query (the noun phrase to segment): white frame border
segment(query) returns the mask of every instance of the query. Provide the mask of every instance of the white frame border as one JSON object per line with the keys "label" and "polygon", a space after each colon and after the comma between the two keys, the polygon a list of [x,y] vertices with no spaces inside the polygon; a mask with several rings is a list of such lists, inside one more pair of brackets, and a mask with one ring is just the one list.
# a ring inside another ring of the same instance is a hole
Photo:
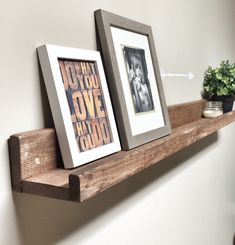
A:
{"label": "white frame border", "polygon": [[[99,51],[94,51],[81,49],[50,45],[47,44],[37,48],[40,63],[48,95],[54,121],[57,135],[63,159],[65,168],[73,168],[121,150],[119,139],[108,89]],[[58,60],[59,58],[66,59],[82,60],[87,61],[92,61],[96,62],[99,73],[102,89],[107,111],[112,134],[113,142],[84,152],[79,152],[77,146],[69,108],[64,88]]]}
{"label": "white frame border", "polygon": [[[111,31],[119,69],[123,91],[124,96],[126,105],[127,113],[129,120],[132,137],[158,128],[164,127],[165,123],[160,100],[158,89],[158,85],[156,81],[149,45],[147,36],[140,34],[121,29],[116,27],[111,26]],[[124,57],[122,51],[121,46],[132,46],[135,39],[134,48],[141,48],[145,50],[145,56],[147,65],[151,91],[153,99],[154,106],[154,110],[149,112],[136,114],[133,107],[128,105],[132,105],[132,100],[131,95]]]}

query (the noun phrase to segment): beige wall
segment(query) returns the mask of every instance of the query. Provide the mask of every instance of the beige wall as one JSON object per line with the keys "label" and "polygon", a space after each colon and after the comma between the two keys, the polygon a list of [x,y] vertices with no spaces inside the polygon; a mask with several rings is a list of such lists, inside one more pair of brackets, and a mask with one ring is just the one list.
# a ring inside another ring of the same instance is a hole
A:
{"label": "beige wall", "polygon": [[0,245],[32,245],[67,244],[92,245],[96,244],[109,245],[173,245],[210,245],[232,244],[235,227],[235,154],[234,147],[235,125],[230,125],[211,136],[199,142],[170,158],[98,196],[82,204],[73,203],[30,195],[11,193],[7,140],[13,133],[41,128],[52,123],[47,105],[45,92],[40,83],[36,53],[36,46],[46,43],[96,50],[94,19],[92,14],[95,9],[102,8],[152,26],[160,66],[166,73],[184,73],[191,72],[196,76],[191,80],[174,77],[164,79],[163,83],[167,105],[199,99],[204,71],[208,65],[217,65],[221,60],[228,59],[235,62],[235,0],[193,0],[189,1],[183,0],[112,1],[108,0],[85,1],[77,0],[47,0],[17,1],[9,0],[1,2],[0,17],[0,129],[0,161],[1,165],[0,178]]}

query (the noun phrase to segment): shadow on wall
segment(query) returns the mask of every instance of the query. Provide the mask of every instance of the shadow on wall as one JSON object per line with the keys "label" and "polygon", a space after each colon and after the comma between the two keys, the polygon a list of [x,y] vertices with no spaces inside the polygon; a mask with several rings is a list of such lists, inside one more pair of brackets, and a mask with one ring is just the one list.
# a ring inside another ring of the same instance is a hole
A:
{"label": "shadow on wall", "polygon": [[[15,193],[13,194],[19,230],[23,245],[44,245],[55,244],[69,237],[70,241],[74,232],[77,240],[79,237],[79,244],[102,226],[108,225],[109,220],[116,215],[126,211],[129,206],[126,202],[141,190],[146,188],[155,182],[162,186],[167,179],[166,177],[164,181],[160,181],[160,179],[178,167],[190,167],[185,165],[187,160],[194,156],[217,141],[217,132],[199,141],[176,154],[166,159],[138,174],[120,183],[115,186],[91,199],[80,204],[67,201],[63,201],[31,195]],[[110,215],[112,209],[112,217]]]}
{"label": "shadow on wall", "polygon": [[39,75],[40,87],[41,91],[42,105],[43,110],[44,126],[46,128],[50,128],[54,127],[54,125],[52,117],[52,113],[50,108],[48,96],[47,94],[45,85],[41,68],[38,57],[37,56],[38,69]]}

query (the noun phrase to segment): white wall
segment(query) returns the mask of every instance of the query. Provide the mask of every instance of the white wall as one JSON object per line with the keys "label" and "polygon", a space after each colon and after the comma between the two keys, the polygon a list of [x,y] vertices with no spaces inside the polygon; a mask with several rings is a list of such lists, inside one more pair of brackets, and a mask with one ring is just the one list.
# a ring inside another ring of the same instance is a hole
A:
{"label": "white wall", "polygon": [[235,0],[193,0],[189,1],[183,0],[128,0],[111,1],[107,0],[86,1],[78,0],[46,0],[1,1],[0,18],[0,130],[1,134],[0,141],[0,245],[47,245],[55,244],[66,245],[70,244],[89,245],[99,244],[106,245],[173,245],[225,245],[232,244],[235,230],[235,154],[234,147],[235,127],[234,123],[227,127],[160,163],[82,204],[62,201],[30,195],[11,192],[7,140],[11,134],[35,129],[50,125],[51,121],[44,88],[40,83],[37,59],[35,48],[42,44],[47,43],[96,50],[93,10],[101,8],[152,26],[160,65],[167,73],[185,73],[191,71],[196,77],[190,81],[185,78],[166,78],[163,82],[167,105],[199,99],[202,86],[203,73],[208,65],[218,65],[221,60],[228,59],[235,62]]}

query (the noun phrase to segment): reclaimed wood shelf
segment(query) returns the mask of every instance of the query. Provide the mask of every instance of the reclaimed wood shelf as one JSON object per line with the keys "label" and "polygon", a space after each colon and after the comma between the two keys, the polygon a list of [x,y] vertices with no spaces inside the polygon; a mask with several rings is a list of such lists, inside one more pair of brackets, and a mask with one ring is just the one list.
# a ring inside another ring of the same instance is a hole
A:
{"label": "reclaimed wood shelf", "polygon": [[127,178],[162,160],[227,125],[235,121],[235,111],[230,112],[216,118],[210,119],[202,118],[202,110],[204,103],[203,99],[202,100],[186,103],[168,107],[169,114],[172,128],[172,133],[169,135],[138,147],[128,151],[122,151],[92,162],[72,170],[66,170],[62,168],[63,164],[59,153],[58,155],[59,148],[54,129],[43,129],[12,135],[9,140],[12,181],[13,190],[20,192],[28,193],[66,200],[82,202],[109,188]]}

